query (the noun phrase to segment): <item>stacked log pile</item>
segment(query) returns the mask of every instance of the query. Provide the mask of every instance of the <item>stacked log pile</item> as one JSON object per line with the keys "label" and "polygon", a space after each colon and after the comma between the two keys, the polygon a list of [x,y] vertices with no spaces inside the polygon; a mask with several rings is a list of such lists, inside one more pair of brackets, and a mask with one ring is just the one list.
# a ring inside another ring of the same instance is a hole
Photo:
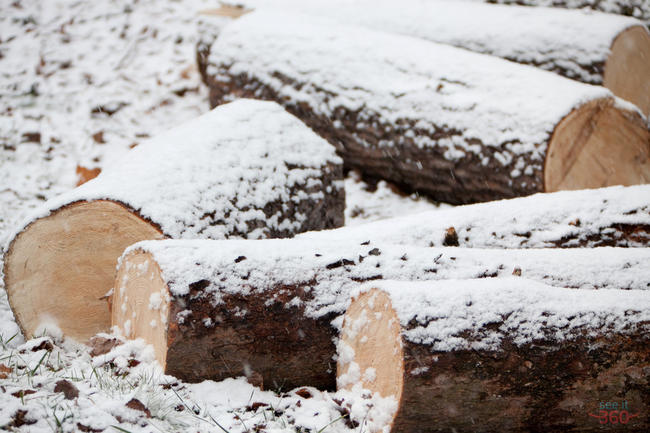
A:
{"label": "stacked log pile", "polygon": [[241,96],[276,100],[335,146],[349,168],[357,168],[368,176],[390,180],[408,190],[418,191],[439,200],[457,204],[527,195],[535,192],[642,183],[650,181],[650,135],[644,119],[634,107],[621,105],[605,88],[589,86],[526,66],[414,38],[339,25],[303,15],[256,10],[237,19],[223,29],[209,51],[206,74],[213,106]]}
{"label": "stacked log pile", "polygon": [[110,316],[106,301],[101,299],[114,284],[116,260],[127,246],[144,239],[183,238],[206,238],[210,239],[288,237],[302,231],[339,227],[343,224],[344,193],[342,186],[342,163],[332,147],[276,104],[260,101],[237,101],[214,110],[136,147],[122,160],[82,186],[51,200],[35,211],[8,246],[4,264],[5,287],[17,321],[26,336],[32,336],[42,323],[60,328],[66,336],[83,341],[110,327]]}
{"label": "stacked log pile", "polygon": [[[75,189],[44,204],[19,229],[7,247],[3,270],[9,301],[22,331],[29,337],[52,325],[80,341],[107,330],[148,341],[165,373],[192,382],[242,376],[266,388],[283,389],[306,386],[372,393],[394,409],[387,422],[372,428],[397,431],[595,431],[600,424],[599,400],[626,400],[638,431],[650,430],[650,381],[650,131],[644,114],[650,112],[650,35],[637,19],[576,11],[475,4],[475,21],[467,22],[461,2],[407,0],[397,14],[392,1],[362,2],[277,0],[274,12],[245,0],[246,9],[231,6],[218,12],[236,19],[204,36],[196,49],[199,69],[210,90],[211,112],[134,148],[126,158]],[[344,167],[448,203],[468,205],[344,228]],[[613,0],[607,4],[631,4],[635,1]]]}
{"label": "stacked log pile", "polygon": [[[615,94],[637,105],[646,115],[650,114],[650,60],[650,34],[642,21],[624,16],[575,10],[470,3],[465,1],[408,0],[400,2],[400,7],[396,9],[394,0],[364,0],[352,2],[344,0],[313,0],[308,2],[295,0],[279,0],[272,3],[273,8],[331,18],[338,23],[363,26],[372,29],[411,36],[426,40],[443,43],[537,67],[590,84],[603,85]],[[248,0],[238,4],[245,6],[240,13],[270,5],[265,1]],[[214,10],[213,13],[233,15],[234,8]],[[199,51],[206,51],[205,43]]]}
{"label": "stacked log pile", "polygon": [[600,248],[596,249],[490,250],[455,248],[424,248],[368,242],[360,243],[337,241],[292,240],[238,241],[146,241],[132,246],[122,257],[115,284],[113,303],[113,323],[129,338],[143,338],[153,345],[158,359],[168,373],[186,380],[196,381],[208,378],[217,380],[242,375],[261,377],[265,386],[284,389],[306,385],[332,390],[335,383],[335,342],[350,291],[365,281],[395,279],[404,281],[510,277],[514,274],[555,286],[581,289],[586,294],[593,289],[630,290],[637,292],[650,289],[650,251],[646,249]]}
{"label": "stacked log pile", "polygon": [[365,388],[395,400],[396,410],[389,424],[393,432],[480,431],[599,431],[600,402],[609,399],[625,402],[627,406],[613,417],[623,430],[648,431],[650,420],[646,415],[650,409],[650,351],[648,332],[650,328],[650,299],[631,292],[564,290],[521,279],[494,279],[490,280],[452,280],[433,282],[380,282],[367,285],[356,295],[346,313],[339,347],[338,380],[340,386],[350,388],[361,381]]}

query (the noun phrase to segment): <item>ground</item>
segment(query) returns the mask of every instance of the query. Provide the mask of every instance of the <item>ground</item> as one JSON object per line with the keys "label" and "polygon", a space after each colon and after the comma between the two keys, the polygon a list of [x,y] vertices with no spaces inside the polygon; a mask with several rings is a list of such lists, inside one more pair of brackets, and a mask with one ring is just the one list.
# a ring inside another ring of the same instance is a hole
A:
{"label": "ground", "polygon": [[[208,110],[207,90],[201,83],[193,58],[201,10],[215,7],[215,1],[199,0],[156,1],[152,0],[115,0],[99,2],[17,0],[0,4],[0,245],[5,246],[16,227],[31,210],[49,198],[74,187],[77,182],[76,166],[106,169],[139,142]],[[149,349],[140,342],[128,342],[92,358],[89,347],[49,335],[26,342],[15,323],[0,278],[0,429],[28,431],[138,431],[228,432],[273,431],[363,431],[368,429],[367,400],[342,393],[326,393],[311,389],[262,391],[241,379],[187,385],[161,373]],[[402,196],[384,182],[371,186],[351,172],[346,179],[347,204],[346,225],[440,207],[416,196]]]}

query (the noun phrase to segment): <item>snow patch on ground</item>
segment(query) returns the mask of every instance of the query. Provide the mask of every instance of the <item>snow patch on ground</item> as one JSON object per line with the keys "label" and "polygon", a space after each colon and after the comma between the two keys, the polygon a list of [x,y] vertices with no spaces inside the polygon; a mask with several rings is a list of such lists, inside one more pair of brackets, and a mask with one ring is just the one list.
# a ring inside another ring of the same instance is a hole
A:
{"label": "snow patch on ground", "polygon": [[362,180],[358,172],[351,171],[345,181],[346,201],[347,203],[345,213],[346,226],[356,226],[370,222],[388,218],[446,209],[454,206],[444,203],[434,203],[427,198],[417,194],[407,195],[403,194],[386,181],[380,181],[375,185],[370,185]]}
{"label": "snow patch on ground", "polygon": [[[0,358],[3,392],[0,396],[0,427],[15,427],[15,430],[35,433],[56,431],[75,432],[86,428],[107,431],[122,429],[129,432],[180,431],[191,433],[223,433],[223,428],[232,433],[256,431],[280,432],[311,431],[350,432],[353,427],[371,422],[368,412],[376,405],[371,397],[352,392],[328,393],[309,388],[285,392],[263,391],[240,378],[227,379],[221,382],[206,381],[195,384],[186,384],[164,374],[153,360],[153,350],[141,340],[126,341],[104,354],[92,357],[88,347],[48,337],[41,337],[14,347],[0,346]],[[67,400],[64,388],[76,390],[77,396]]]}

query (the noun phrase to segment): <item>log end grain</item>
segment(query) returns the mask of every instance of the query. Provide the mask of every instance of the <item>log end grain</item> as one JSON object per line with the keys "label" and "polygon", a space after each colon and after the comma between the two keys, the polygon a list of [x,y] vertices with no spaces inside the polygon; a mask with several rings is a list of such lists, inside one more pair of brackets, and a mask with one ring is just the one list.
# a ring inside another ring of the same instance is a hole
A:
{"label": "log end grain", "polygon": [[637,105],[646,116],[650,116],[650,33],[644,26],[638,25],[629,28],[618,35],[612,44],[608,58],[605,64],[604,77],[604,86],[608,88],[616,95]]}
{"label": "log end grain", "polygon": [[170,298],[168,287],[161,277],[161,270],[154,258],[147,252],[136,250],[126,255],[123,260],[125,265],[118,268],[112,300],[112,324],[118,327],[125,337],[130,339],[141,338],[153,346],[155,357],[162,367],[166,368],[167,348],[167,326],[169,322]]}
{"label": "log end grain", "polygon": [[617,106],[613,99],[598,99],[587,103],[575,109],[556,126],[550,141],[545,163],[544,176],[545,192],[594,188],[616,185],[630,185],[650,183],[650,133],[644,119],[639,114]]}
{"label": "log end grain", "polygon": [[371,289],[355,298],[346,312],[338,349],[337,372],[337,388],[352,390],[359,381],[363,388],[379,394],[382,398],[393,398],[398,402],[402,400],[402,393],[404,386],[404,358],[400,333],[399,319],[391,304],[390,296],[377,289]]}
{"label": "log end grain", "polygon": [[203,11],[198,12],[203,15],[207,15],[223,17],[235,19],[240,17],[245,14],[251,11],[250,9],[247,9],[240,5],[234,5],[222,4],[220,8],[201,10]]}
{"label": "log end grain", "polygon": [[8,298],[18,324],[26,337],[31,337],[45,325],[55,326],[68,337],[84,342],[97,333],[109,330],[110,318],[107,303],[101,299],[110,289],[114,283],[116,261],[126,247],[140,240],[163,238],[159,230],[122,205],[111,201],[100,200],[73,203],[31,223],[12,242],[5,256],[4,273]]}

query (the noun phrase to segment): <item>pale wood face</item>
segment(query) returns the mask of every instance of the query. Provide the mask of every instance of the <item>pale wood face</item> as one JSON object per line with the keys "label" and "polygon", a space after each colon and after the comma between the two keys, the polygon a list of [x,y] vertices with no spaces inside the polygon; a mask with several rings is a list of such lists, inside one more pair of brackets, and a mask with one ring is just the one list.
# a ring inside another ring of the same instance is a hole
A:
{"label": "pale wood face", "polygon": [[250,9],[245,9],[241,7],[226,5],[222,5],[220,8],[214,9],[203,10],[198,13],[205,15],[221,16],[235,19],[240,17],[245,14],[251,11]]}
{"label": "pale wood face", "polygon": [[150,254],[142,251],[134,251],[123,259],[116,276],[112,304],[112,325],[119,328],[125,337],[132,339],[141,338],[153,346],[156,358],[162,367],[166,368],[167,344],[167,331],[169,322],[170,296],[168,288],[161,276],[161,271],[159,266]]}
{"label": "pale wood face", "polygon": [[594,188],[617,185],[632,185],[650,183],[650,132],[639,114],[615,107],[612,99],[600,99],[585,104],[574,110],[558,124],[549,143],[544,169],[545,191],[550,193],[556,191]]}
{"label": "pale wood face", "polygon": [[[364,388],[374,392],[378,392],[383,398],[393,396],[397,402],[401,401],[404,379],[403,347],[400,332],[400,321],[392,307],[390,298],[385,292],[374,289],[362,294],[353,300],[345,315],[341,339],[354,350],[354,361],[360,367],[361,379]],[[337,364],[337,376],[348,373],[351,364],[342,363],[340,355]],[[375,380],[368,380],[363,376],[369,367],[375,369]],[[349,384],[344,387],[350,390],[353,385]]]}
{"label": "pale wood face", "polygon": [[616,38],[611,47],[611,52],[605,64],[603,85],[608,88],[616,95],[637,105],[646,116],[650,116],[650,33],[644,26],[633,26],[623,32]]}
{"label": "pale wood face", "polygon": [[119,203],[103,201],[73,203],[54,212],[49,216],[35,221],[16,237],[6,255],[5,279],[8,297],[18,323],[27,337],[33,336],[42,324],[55,324],[67,337],[83,342],[99,332],[107,332],[110,326],[110,315],[107,300],[101,299],[113,286],[118,258],[129,245],[145,239],[163,239],[163,234],[153,226]]}

